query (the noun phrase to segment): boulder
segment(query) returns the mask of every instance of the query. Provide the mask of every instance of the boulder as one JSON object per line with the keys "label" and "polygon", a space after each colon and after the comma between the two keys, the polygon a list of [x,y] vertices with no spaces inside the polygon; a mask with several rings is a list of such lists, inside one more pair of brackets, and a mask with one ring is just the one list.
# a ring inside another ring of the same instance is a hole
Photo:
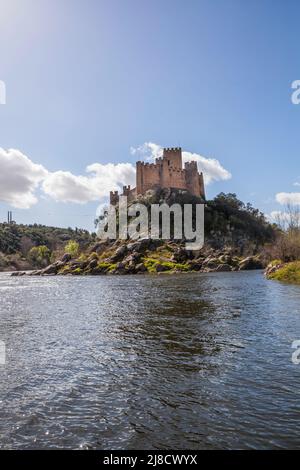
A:
{"label": "boulder", "polygon": [[101,274],[104,274],[108,272],[109,268],[107,265],[103,265],[99,264],[98,265],[96,269],[96,273],[99,274],[97,273]]}
{"label": "boulder", "polygon": [[190,265],[191,270],[196,271],[200,271],[202,267],[202,260],[195,259],[197,260],[192,260],[188,261],[189,267]]}
{"label": "boulder", "polygon": [[83,269],[88,266],[88,262],[87,260],[85,261],[72,261],[70,264],[70,268],[73,269],[73,270],[78,268]]}
{"label": "boulder", "polygon": [[223,255],[219,256],[218,260],[222,263],[229,264],[231,264],[232,259],[230,255],[228,254],[221,254]]}
{"label": "boulder", "polygon": [[92,259],[89,263],[87,267],[90,270],[92,270],[96,268],[98,264],[98,259]]}
{"label": "boulder", "polygon": [[56,263],[54,263],[41,270],[41,275],[45,275],[56,274],[58,270],[58,267]]}
{"label": "boulder", "polygon": [[219,264],[220,264],[218,258],[216,258],[209,256],[203,261],[202,266],[203,268],[207,268],[211,270],[216,269]]}
{"label": "boulder", "polygon": [[119,247],[111,257],[111,262],[114,262],[119,261],[123,259],[127,251],[127,249],[126,245],[123,245]]}
{"label": "boulder", "polygon": [[106,241],[102,241],[98,242],[91,247],[89,251],[91,252],[89,253],[95,252],[98,254],[102,254],[107,248],[109,246],[110,242],[109,240],[104,240]]}
{"label": "boulder", "polygon": [[125,264],[122,262],[118,262],[120,263],[117,263],[115,268],[113,272],[115,274],[126,274]]}
{"label": "boulder", "polygon": [[275,272],[279,269],[283,267],[285,265],[281,263],[274,264],[270,263],[266,268],[265,272],[263,273],[267,276],[274,273]]}
{"label": "boulder", "polygon": [[127,250],[130,252],[137,251],[135,252],[139,252],[141,249],[142,245],[140,241],[136,241],[138,242],[133,242],[128,244],[127,246]]}
{"label": "boulder", "polygon": [[126,257],[123,261],[125,263],[131,265],[131,264],[135,264],[140,260],[141,256],[141,254],[137,252],[133,252],[133,253]]}
{"label": "boulder", "polygon": [[137,264],[135,268],[136,270],[136,272],[141,273],[146,272],[147,270],[147,269],[143,263],[138,263],[140,264]]}
{"label": "boulder", "polygon": [[129,252],[137,252],[141,253],[145,251],[149,246],[151,242],[151,240],[144,238],[146,239],[141,239],[137,241],[129,243],[128,242],[127,248]]}
{"label": "boulder", "polygon": [[32,276],[37,275],[41,275],[41,270],[33,270],[35,271],[32,271],[27,275]]}
{"label": "boulder", "polygon": [[239,266],[239,270],[246,270],[263,269],[263,265],[261,261],[258,257],[250,256],[240,261]]}
{"label": "boulder", "polygon": [[66,253],[62,256],[61,261],[62,263],[66,263],[70,261],[72,257],[71,256],[69,253]]}
{"label": "boulder", "polygon": [[223,264],[220,264],[215,268],[215,272],[228,272],[232,270],[231,266],[230,265],[226,263],[221,263]]}
{"label": "boulder", "polygon": [[157,272],[161,272],[168,271],[169,269],[169,267],[161,264],[159,263],[158,263],[155,268]]}
{"label": "boulder", "polygon": [[93,260],[98,260],[98,256],[96,252],[92,252],[89,256],[88,258],[88,262],[92,261]]}
{"label": "boulder", "polygon": [[171,261],[175,262],[179,262],[180,263],[186,261],[188,258],[189,257],[186,249],[182,248],[177,248],[173,254]]}

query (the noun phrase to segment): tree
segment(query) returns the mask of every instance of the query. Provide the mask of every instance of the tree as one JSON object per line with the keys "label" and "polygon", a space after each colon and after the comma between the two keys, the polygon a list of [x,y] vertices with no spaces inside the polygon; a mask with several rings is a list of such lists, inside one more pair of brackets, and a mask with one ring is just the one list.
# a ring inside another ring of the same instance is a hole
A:
{"label": "tree", "polygon": [[47,266],[50,262],[51,252],[47,246],[43,245],[39,246],[36,246],[31,248],[28,254],[28,260],[31,261],[34,266],[39,267],[43,267]]}
{"label": "tree", "polygon": [[272,247],[272,257],[284,261],[292,261],[300,259],[300,206],[298,205],[287,204],[283,212],[277,212],[275,220],[277,225],[280,229],[275,243]]}
{"label": "tree", "polygon": [[73,258],[77,257],[79,253],[79,243],[74,240],[70,240],[65,246],[65,253],[66,253],[70,254]]}

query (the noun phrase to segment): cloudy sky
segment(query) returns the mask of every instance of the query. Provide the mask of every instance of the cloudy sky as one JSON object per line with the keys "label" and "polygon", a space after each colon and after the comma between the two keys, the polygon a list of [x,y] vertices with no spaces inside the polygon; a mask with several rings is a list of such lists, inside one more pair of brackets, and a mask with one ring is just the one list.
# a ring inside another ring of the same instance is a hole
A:
{"label": "cloudy sky", "polygon": [[163,146],[182,146],[184,161],[196,159],[200,170],[204,172],[208,197],[212,197],[221,191],[237,193],[238,197],[269,214],[283,210],[286,203],[300,203],[300,173],[298,147],[300,107],[291,102],[291,83],[300,78],[300,58],[298,50],[300,4],[295,0],[281,1],[200,0],[185,2],[181,0],[63,0],[0,0],[0,103],[3,99],[3,83],[6,89],[6,103],[0,105],[0,220],[5,220],[7,211],[11,209],[17,222],[92,228],[97,207],[106,200],[110,189],[118,189],[124,184],[135,184],[135,161],[142,158],[149,161],[161,154]]}

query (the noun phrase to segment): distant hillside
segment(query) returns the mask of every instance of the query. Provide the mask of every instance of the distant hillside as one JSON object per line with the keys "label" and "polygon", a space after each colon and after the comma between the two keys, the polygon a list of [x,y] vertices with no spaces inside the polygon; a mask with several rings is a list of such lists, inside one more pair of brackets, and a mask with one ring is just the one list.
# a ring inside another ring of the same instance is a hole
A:
{"label": "distant hillside", "polygon": [[95,234],[91,235],[87,230],[79,229],[51,227],[36,224],[28,225],[0,223],[0,270],[31,269],[35,267],[32,261],[33,257],[31,255],[33,247],[46,247],[49,259],[54,259],[64,253],[64,248],[68,241],[73,240],[79,244],[80,250],[85,250],[95,239]]}
{"label": "distant hillside", "polygon": [[[43,269],[50,264],[59,264],[65,252],[70,255],[68,260],[80,260],[79,264],[75,262],[76,274],[90,259],[93,268],[83,268],[84,273],[103,273],[102,265],[108,266],[107,272],[112,272],[117,258],[120,266],[120,272],[135,272],[135,264],[139,265],[140,270],[154,271],[152,264],[158,263],[162,256],[165,267],[171,270],[180,268],[174,261],[178,258],[178,249],[182,259],[190,264],[184,264],[184,270],[199,268],[205,257],[216,258],[213,264],[218,266],[217,259],[232,259],[233,264],[226,268],[232,270],[236,269],[245,257],[261,255],[265,246],[273,244],[277,234],[277,228],[270,224],[259,210],[255,209],[249,204],[245,204],[237,198],[235,194],[220,194],[212,200],[205,202],[205,245],[200,253],[186,253],[182,250],[183,240],[171,240],[159,243],[142,244],[146,251],[142,256],[139,252],[134,263],[128,254],[131,250],[127,248],[128,242],[120,240],[103,243],[96,240],[96,235],[81,229],[67,229],[37,225],[0,224],[0,270],[14,270]],[[194,196],[183,192],[161,190],[157,192],[151,192],[138,198],[138,202],[148,205],[165,202],[170,205],[174,203],[183,204],[203,202]],[[259,263],[256,257],[248,266],[261,266],[266,263],[262,257]],[[124,256],[116,255],[122,245],[127,245],[121,250]],[[73,273],[72,269],[68,270],[64,266],[64,273]],[[208,266],[204,263],[203,269],[215,269]],[[217,269],[225,269],[223,265]],[[195,256],[201,257],[196,261]]]}
{"label": "distant hillside", "polygon": [[29,247],[41,245],[45,245],[52,251],[57,249],[71,239],[78,242],[82,248],[91,242],[94,238],[87,230],[79,229],[65,228],[51,227],[37,224],[29,225],[24,225],[0,223],[0,251],[6,254],[12,254],[21,251],[27,251]]}

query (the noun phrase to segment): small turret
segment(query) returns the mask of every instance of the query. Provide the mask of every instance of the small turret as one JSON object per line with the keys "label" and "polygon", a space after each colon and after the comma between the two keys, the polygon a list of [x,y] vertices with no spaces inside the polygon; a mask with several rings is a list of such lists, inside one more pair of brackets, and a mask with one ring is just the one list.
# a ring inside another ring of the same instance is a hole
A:
{"label": "small turret", "polygon": [[113,205],[117,205],[119,201],[119,195],[118,191],[110,191],[110,204]]}

